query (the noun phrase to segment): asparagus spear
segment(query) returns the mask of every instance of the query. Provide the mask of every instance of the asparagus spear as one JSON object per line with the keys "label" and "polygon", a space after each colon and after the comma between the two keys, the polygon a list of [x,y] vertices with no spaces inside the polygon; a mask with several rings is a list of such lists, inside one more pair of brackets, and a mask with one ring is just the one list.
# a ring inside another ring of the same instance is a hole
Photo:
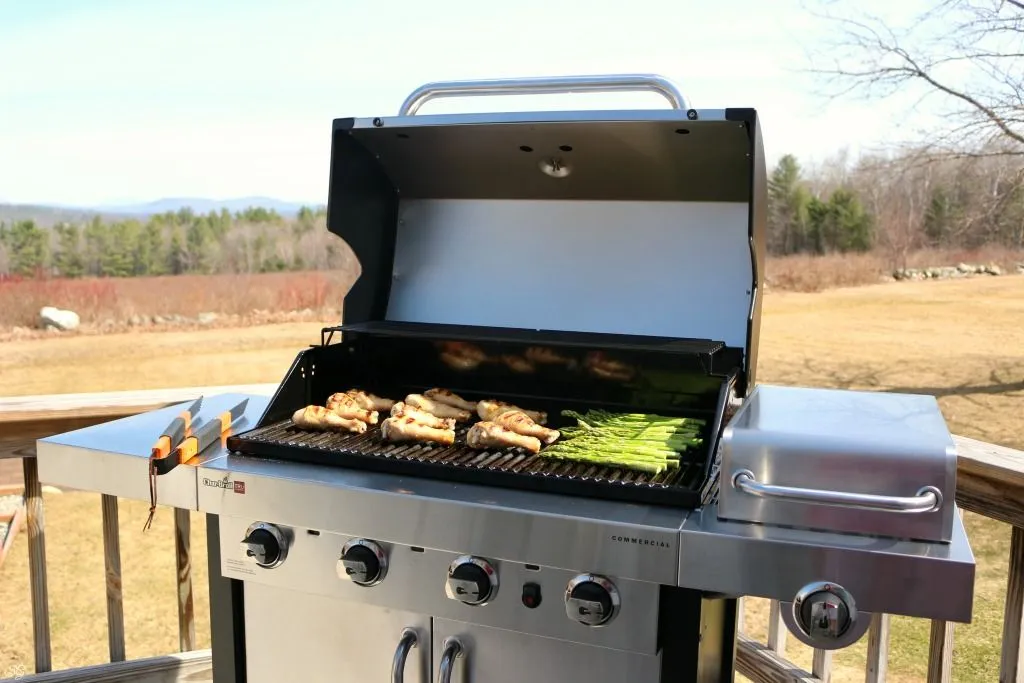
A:
{"label": "asparagus spear", "polygon": [[600,410],[591,410],[584,414],[567,410],[562,414],[576,419],[578,426],[562,429],[562,440],[540,452],[542,456],[627,468],[655,474],[679,466],[680,451],[703,444],[700,434],[704,421],[692,418],[676,418],[644,413],[630,413],[618,414]]}
{"label": "asparagus spear", "polygon": [[548,454],[544,452],[547,457],[570,460],[577,462],[591,463],[609,467],[618,467],[637,470],[652,474],[658,474],[672,467],[678,467],[678,462],[672,461],[662,461],[647,459],[632,460],[613,453],[604,454],[600,453],[586,453],[575,456],[565,456],[557,454]]}

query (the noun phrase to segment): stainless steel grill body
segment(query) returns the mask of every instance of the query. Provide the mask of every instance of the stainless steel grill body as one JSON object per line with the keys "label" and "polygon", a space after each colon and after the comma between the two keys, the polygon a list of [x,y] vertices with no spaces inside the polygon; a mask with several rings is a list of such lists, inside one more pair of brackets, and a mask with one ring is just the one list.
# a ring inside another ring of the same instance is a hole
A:
{"label": "stainless steel grill body", "polygon": [[[784,600],[788,627],[806,644],[842,648],[863,636],[873,611],[969,622],[975,563],[955,505],[955,453],[936,405],[927,399],[756,385],[768,185],[759,119],[751,109],[695,110],[661,77],[629,76],[427,85],[409,97],[399,116],[334,121],[327,227],[351,246],[362,271],[345,300],[342,325],[300,353],[270,400],[252,400],[233,437],[157,482],[163,501],[207,512],[215,681],[411,681],[713,683],[734,679],[737,595]],[[352,386],[396,399],[436,385],[472,399],[496,398],[547,412],[558,427],[562,409],[604,409],[701,418],[700,446],[682,455],[679,470],[651,477],[621,468],[553,461],[514,450],[384,444],[375,428],[360,437],[302,432],[289,420],[294,411]],[[38,451],[43,480],[147,500],[146,459],[156,430],[177,407],[40,441]],[[415,115],[424,102],[438,96],[603,89],[653,89],[672,103],[672,110]]]}
{"label": "stainless steel grill body", "polygon": [[[200,508],[219,517],[220,574],[244,582],[245,664],[249,682],[271,681],[298,671],[309,681],[361,680],[387,675],[406,628],[415,630],[420,647],[407,664],[409,680],[429,680],[431,663],[436,677],[443,640],[451,635],[464,647],[453,680],[509,682],[583,680],[608,681],[659,681],[670,675],[688,680],[718,681],[731,676],[735,601],[676,588],[680,531],[686,511],[414,479],[224,456],[198,467]],[[611,621],[597,628],[581,624],[567,614],[566,589],[581,574],[602,576],[613,585],[619,602]],[[467,554],[482,559],[493,568],[494,593],[484,606],[465,605],[445,592],[449,567]],[[361,538],[379,545],[386,563],[386,576],[368,588],[345,579],[340,550]],[[254,521],[271,518],[287,544],[287,559],[270,569],[258,566],[243,543]],[[675,652],[665,653],[666,638],[674,638]],[[304,652],[301,663],[281,652]],[[539,597],[539,604],[525,605],[528,593]],[[693,637],[704,629],[703,642]]]}

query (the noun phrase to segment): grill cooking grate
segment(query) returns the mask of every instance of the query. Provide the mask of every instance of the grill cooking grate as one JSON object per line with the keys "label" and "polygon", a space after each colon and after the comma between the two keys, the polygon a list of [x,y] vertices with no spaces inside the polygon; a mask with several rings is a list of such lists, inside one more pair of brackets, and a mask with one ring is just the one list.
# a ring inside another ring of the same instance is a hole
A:
{"label": "grill cooking grate", "polygon": [[333,432],[313,432],[299,429],[288,419],[228,438],[228,449],[242,454],[273,459],[365,469],[415,476],[424,476],[464,482],[657,504],[696,507],[706,495],[702,450],[682,453],[680,467],[654,475],[627,469],[561,460],[531,454],[519,448],[482,450],[468,447],[464,439],[469,427],[457,427],[454,445],[444,446],[415,442],[388,442],[383,440],[379,426],[372,426],[366,433],[358,435]]}

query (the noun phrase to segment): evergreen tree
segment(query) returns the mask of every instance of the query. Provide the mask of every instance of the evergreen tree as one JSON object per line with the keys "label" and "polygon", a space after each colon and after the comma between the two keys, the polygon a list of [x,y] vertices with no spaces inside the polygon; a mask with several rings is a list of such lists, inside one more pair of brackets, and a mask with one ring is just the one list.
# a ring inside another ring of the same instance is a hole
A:
{"label": "evergreen tree", "polygon": [[188,228],[186,232],[185,249],[187,253],[190,272],[203,273],[208,272],[211,262],[211,252],[214,241],[208,222],[202,219],[196,219]]}
{"label": "evergreen tree", "polygon": [[172,229],[167,258],[167,268],[170,273],[176,275],[186,272],[187,268],[187,256],[180,230],[177,226]]}
{"label": "evergreen tree", "polygon": [[833,252],[864,251],[870,249],[872,242],[872,220],[858,199],[849,191],[841,188],[834,191],[826,202],[814,197],[810,201],[808,207],[810,246],[815,253],[822,254]]}
{"label": "evergreen tree", "polygon": [[53,265],[61,276],[73,278],[82,276],[85,272],[85,265],[83,261],[80,230],[76,224],[61,223],[53,227],[58,241],[57,251],[53,259]]}
{"label": "evergreen tree", "polygon": [[135,270],[138,275],[159,275],[166,272],[166,257],[164,253],[162,228],[159,223],[151,220],[146,223],[138,240],[135,258]]}
{"label": "evergreen tree", "polygon": [[801,171],[795,156],[785,155],[779,161],[769,180],[768,186],[770,233],[770,246],[773,252],[784,254],[796,253],[807,248],[809,211],[811,196],[801,179]]}
{"label": "evergreen tree", "polygon": [[11,265],[11,269],[14,273],[25,276],[32,275],[39,271],[45,266],[48,253],[47,234],[31,220],[15,222],[9,230],[5,231],[4,239]]}

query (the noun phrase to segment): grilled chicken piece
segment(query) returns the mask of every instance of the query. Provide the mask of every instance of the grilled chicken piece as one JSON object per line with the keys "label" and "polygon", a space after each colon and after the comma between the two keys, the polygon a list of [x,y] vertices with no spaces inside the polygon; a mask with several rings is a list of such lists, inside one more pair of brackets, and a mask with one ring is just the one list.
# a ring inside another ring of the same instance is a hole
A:
{"label": "grilled chicken piece", "polygon": [[505,428],[493,422],[483,421],[473,425],[467,433],[467,444],[473,448],[504,448],[515,447],[522,448],[534,454],[539,452],[541,448],[541,441],[535,437],[520,434]]}
{"label": "grilled chicken piece", "polygon": [[477,405],[477,413],[482,420],[487,421],[492,421],[498,416],[505,412],[518,411],[524,413],[536,423],[541,425],[547,423],[547,415],[545,412],[528,410],[505,402],[494,400],[480,400]]}
{"label": "grilled chicken piece", "polygon": [[377,424],[379,413],[375,410],[367,410],[361,407],[353,397],[345,393],[335,393],[328,398],[326,408],[347,419],[355,419],[360,420],[369,424]]}
{"label": "grilled chicken piece", "polygon": [[530,361],[523,357],[512,355],[502,355],[502,360],[508,368],[515,372],[526,374],[527,373],[531,373],[535,371],[535,367]]}
{"label": "grilled chicken piece", "polygon": [[476,368],[481,363],[474,358],[453,354],[445,352],[440,355],[440,359],[447,365],[455,370],[466,371]]}
{"label": "grilled chicken piece", "polygon": [[438,429],[417,422],[414,418],[407,416],[403,417],[388,417],[381,424],[382,435],[385,440],[394,442],[407,441],[415,441],[434,442],[445,446],[454,444],[455,432],[451,429]]}
{"label": "grilled chicken piece", "polygon": [[456,421],[452,418],[440,418],[430,413],[413,407],[403,402],[398,402],[391,408],[390,415],[397,418],[410,417],[416,422],[432,428],[452,430],[455,426]]}
{"label": "grilled chicken piece", "polygon": [[438,345],[442,361],[455,369],[464,370],[470,370],[489,360],[484,352],[478,346],[462,342],[443,342]]}
{"label": "grilled chicken piece", "polygon": [[562,355],[550,348],[535,346],[527,348],[524,355],[527,360],[533,363],[542,364],[554,364],[571,365],[574,361],[573,359]]}
{"label": "grilled chicken piece", "polygon": [[631,365],[609,358],[602,352],[593,352],[587,356],[585,363],[591,374],[603,378],[624,381],[629,381],[633,377],[635,370]]}
{"label": "grilled chicken piece", "polygon": [[437,388],[433,388],[424,392],[423,396],[431,400],[435,401],[457,408],[467,411],[471,413],[475,411],[477,406],[476,402],[467,401],[460,396],[446,389]]}
{"label": "grilled chicken piece", "polygon": [[492,420],[495,424],[522,435],[535,437],[545,444],[554,443],[560,436],[560,432],[537,424],[524,411],[512,410],[498,415]]}
{"label": "grilled chicken piece", "polygon": [[348,419],[322,406],[310,405],[295,412],[292,417],[292,422],[301,429],[345,431],[361,434],[366,432],[367,426],[366,422],[356,419]]}
{"label": "grilled chicken piece", "polygon": [[379,397],[371,393],[355,389],[351,389],[343,393],[352,397],[360,407],[366,410],[384,412],[391,410],[395,403],[394,400]]}
{"label": "grilled chicken piece", "polygon": [[448,342],[442,342],[440,346],[443,352],[464,357],[473,359],[479,363],[486,362],[488,358],[485,352],[477,345],[466,342],[458,342],[450,341]]}
{"label": "grilled chicken piece", "polygon": [[405,399],[406,404],[432,414],[437,417],[446,418],[452,418],[459,422],[468,421],[473,413],[426,397],[420,394],[410,394]]}

